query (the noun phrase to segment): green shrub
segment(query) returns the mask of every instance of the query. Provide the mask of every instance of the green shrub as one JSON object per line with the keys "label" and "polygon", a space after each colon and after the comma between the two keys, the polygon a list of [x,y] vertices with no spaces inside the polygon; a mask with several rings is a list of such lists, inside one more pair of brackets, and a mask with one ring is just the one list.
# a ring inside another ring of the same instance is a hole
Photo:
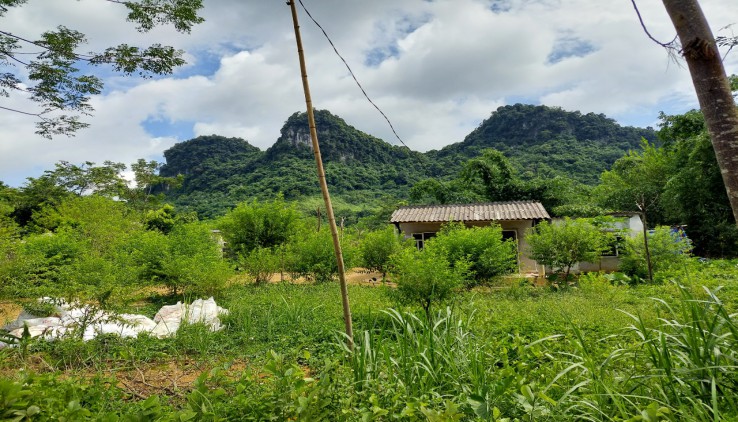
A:
{"label": "green shrub", "polygon": [[[287,246],[285,262],[287,270],[296,276],[319,282],[334,280],[338,273],[338,268],[334,250],[332,236],[329,230],[324,229],[317,232],[310,230],[303,230],[300,234],[295,236]],[[351,268],[355,260],[355,250],[345,234],[340,241],[345,268]]]}
{"label": "green shrub", "polygon": [[419,251],[413,248],[408,248],[394,256],[392,279],[398,285],[393,295],[402,303],[420,305],[430,319],[431,307],[435,304],[443,303],[452,297],[455,291],[468,282],[470,264],[464,258],[451,265],[447,257],[438,250],[426,249]]}
{"label": "green shrub", "polygon": [[484,281],[488,281],[496,277],[516,271],[517,267],[517,249],[514,241],[503,241],[502,236],[502,228],[498,225],[467,228],[461,223],[448,223],[443,226],[437,236],[428,241],[424,247],[444,256],[453,267],[458,262],[468,262],[471,277],[467,278],[467,288]]}
{"label": "green shrub", "polygon": [[530,257],[539,263],[550,267],[557,272],[564,273],[564,278],[568,279],[571,269],[577,262],[594,262],[607,250],[612,235],[603,231],[586,219],[577,219],[573,220],[568,217],[558,223],[551,223],[544,221],[527,232],[526,240],[530,248],[529,253]]}
{"label": "green shrub", "polygon": [[175,294],[180,293],[199,295],[212,295],[224,286],[232,271],[229,265],[221,256],[220,248],[212,237],[209,228],[199,223],[189,223],[175,226],[168,236],[158,231],[139,232],[122,251],[122,255],[127,256],[128,265],[133,265],[139,281],[146,284],[164,283]]}
{"label": "green shrub", "polygon": [[270,248],[284,244],[296,231],[299,214],[291,204],[287,204],[281,196],[272,201],[261,203],[256,200],[250,203],[243,202],[225,215],[218,224],[220,229],[231,253],[235,256],[248,254],[257,247]]}
{"label": "green shrub", "polygon": [[[657,226],[649,236],[648,240],[652,266],[654,273],[665,271],[674,268],[682,268],[689,259],[689,253],[692,247],[691,242],[686,238],[672,232],[670,228],[665,226]],[[648,272],[643,233],[639,234],[626,240],[625,252],[621,259],[621,271],[632,277],[640,280],[648,278]]]}
{"label": "green shrub", "polygon": [[363,266],[369,270],[381,272],[384,279],[391,266],[391,257],[405,247],[409,247],[414,246],[412,241],[404,241],[401,235],[397,233],[394,227],[386,227],[386,228],[366,234],[360,243],[360,253]]}
{"label": "green shrub", "polygon": [[6,260],[2,273],[4,294],[17,297],[33,297],[57,295],[68,290],[66,282],[60,275],[62,268],[72,264],[90,253],[89,244],[77,236],[69,230],[63,230],[57,233],[48,233],[40,235],[31,235],[22,242],[18,243],[11,257]]}
{"label": "green shrub", "polygon": [[242,254],[239,258],[239,264],[254,280],[258,284],[264,283],[269,281],[273,275],[281,269],[282,253],[282,248],[266,248],[258,247],[246,254]]}
{"label": "green shrub", "polygon": [[164,255],[162,270],[164,274],[163,281],[176,294],[179,289],[188,294],[203,295],[212,295],[224,287],[227,280],[232,273],[230,266],[222,259],[219,247],[212,237],[209,229],[204,225],[197,223],[182,224],[175,227],[168,236],[168,249]]}

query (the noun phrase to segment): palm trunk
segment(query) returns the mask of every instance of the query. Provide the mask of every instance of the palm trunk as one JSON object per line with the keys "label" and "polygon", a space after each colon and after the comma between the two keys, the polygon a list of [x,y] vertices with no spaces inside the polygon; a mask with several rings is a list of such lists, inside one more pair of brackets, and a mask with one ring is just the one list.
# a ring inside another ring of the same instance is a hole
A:
{"label": "palm trunk", "polygon": [[711,139],[731,206],[735,220],[738,224],[738,114],[719,51],[709,26],[697,0],[663,0],[664,5],[674,25],[680,40],[683,54],[686,60]]}

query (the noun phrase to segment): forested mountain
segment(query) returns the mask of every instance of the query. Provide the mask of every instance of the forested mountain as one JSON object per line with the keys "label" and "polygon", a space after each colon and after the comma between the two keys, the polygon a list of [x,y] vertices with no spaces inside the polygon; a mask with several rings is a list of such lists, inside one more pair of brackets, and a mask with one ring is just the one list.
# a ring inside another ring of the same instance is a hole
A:
{"label": "forested mountain", "polygon": [[[179,173],[185,175],[183,187],[168,194],[177,204],[191,207],[202,215],[216,215],[237,203],[252,197],[268,199],[281,192],[288,200],[319,194],[315,166],[306,113],[295,113],[290,116],[281,130],[281,135],[272,147],[263,152],[242,139],[225,138],[215,135],[199,137],[176,145],[163,153],[167,162],[162,170],[161,175],[175,175]],[[366,203],[385,195],[404,197],[412,183],[427,176],[423,170],[426,159],[423,154],[389,144],[349,126],[345,121],[325,110],[316,110],[315,117],[327,179],[333,193],[346,197],[348,201]]]}
{"label": "forested mountain", "polygon": [[652,142],[656,139],[655,130],[648,128],[624,127],[602,114],[571,112],[555,107],[516,104],[498,108],[460,143],[451,144],[438,151],[428,151],[427,156],[437,169],[445,169],[479,155],[482,149],[494,148],[509,158],[523,176],[531,177],[538,176],[545,177],[558,175],[570,177],[583,183],[592,184],[596,183],[600,174],[631,149],[637,149],[643,137]]}
{"label": "forested mountain", "polygon": [[[595,184],[600,173],[630,149],[637,149],[642,136],[652,141],[655,137],[653,130],[620,126],[613,120],[601,115],[568,112],[558,108],[517,104],[499,108],[461,142],[424,154],[390,144],[360,131],[326,110],[317,110],[315,114],[318,134],[328,182],[332,192],[352,203],[371,203],[381,197],[407,198],[410,187],[417,181],[433,177],[449,179],[456,176],[465,162],[488,148],[497,149],[509,158],[521,176],[530,178],[563,175],[585,183]],[[306,113],[295,113],[287,119],[275,144],[264,152],[243,140],[216,136],[202,136],[176,145],[165,152],[166,164],[160,173],[164,176],[184,175],[183,187],[169,194],[176,203],[190,207],[203,215],[214,215],[250,197],[270,198],[281,191],[288,200],[319,194]]]}

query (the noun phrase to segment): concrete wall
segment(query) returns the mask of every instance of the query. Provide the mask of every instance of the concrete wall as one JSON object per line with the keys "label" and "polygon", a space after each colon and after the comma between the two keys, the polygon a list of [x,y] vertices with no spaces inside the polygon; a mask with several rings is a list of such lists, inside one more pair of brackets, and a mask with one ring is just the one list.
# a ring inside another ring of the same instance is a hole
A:
{"label": "concrete wall", "polygon": [[[529,273],[543,273],[543,267],[533,260],[528,257],[529,246],[525,239],[526,230],[533,226],[533,220],[514,220],[512,221],[500,221],[499,223],[503,231],[515,231],[518,242],[518,263],[520,273],[524,274]],[[406,238],[411,238],[414,233],[435,233],[439,231],[442,223],[412,222],[413,223],[400,223],[400,229]],[[472,227],[476,226],[481,227],[491,225],[489,221],[484,222],[478,221],[473,222],[465,222],[465,226]]]}

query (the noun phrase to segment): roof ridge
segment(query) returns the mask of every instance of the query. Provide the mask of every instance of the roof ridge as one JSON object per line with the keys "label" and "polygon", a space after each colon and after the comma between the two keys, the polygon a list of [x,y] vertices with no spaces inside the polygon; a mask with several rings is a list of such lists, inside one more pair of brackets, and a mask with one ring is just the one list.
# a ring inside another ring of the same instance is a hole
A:
{"label": "roof ridge", "polygon": [[541,200],[512,200],[508,201],[499,201],[485,202],[463,203],[436,204],[408,205],[402,206],[397,209],[408,208],[423,208],[436,207],[469,206],[494,205],[518,204],[529,203],[537,203],[542,205]]}

